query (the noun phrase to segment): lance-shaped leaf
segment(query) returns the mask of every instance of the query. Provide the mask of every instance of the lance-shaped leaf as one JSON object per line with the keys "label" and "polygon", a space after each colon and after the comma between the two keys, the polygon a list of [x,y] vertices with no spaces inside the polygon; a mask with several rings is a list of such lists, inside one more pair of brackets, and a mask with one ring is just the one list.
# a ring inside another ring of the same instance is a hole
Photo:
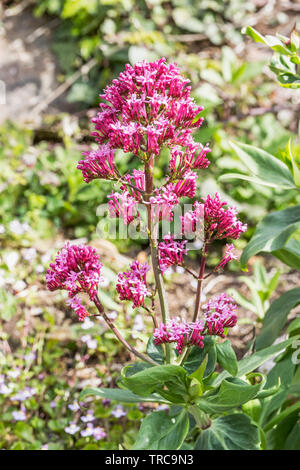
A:
{"label": "lance-shaped leaf", "polygon": [[[295,341],[295,337],[293,337],[264,349],[262,349],[247,357],[243,359],[238,362],[238,370],[237,377],[242,377],[247,374],[255,370],[262,365],[262,364],[270,359],[280,352],[284,350],[289,346]],[[219,385],[229,374],[226,370],[216,377],[213,384],[215,386]]]}
{"label": "lance-shaped leaf", "polygon": [[233,349],[229,340],[227,340],[223,343],[217,343],[216,347],[217,349],[217,360],[220,365],[232,375],[234,376],[237,374],[238,370],[238,365],[236,355]]}
{"label": "lance-shaped leaf", "polygon": [[278,52],[283,54],[290,55],[289,56],[293,54],[282,42],[279,38],[275,36],[269,35],[264,36],[256,30],[250,26],[249,26],[242,28],[242,34],[246,34],[250,36],[255,42],[259,42],[264,44],[266,45],[276,52]]}
{"label": "lance-shaped leaf", "polygon": [[260,390],[264,386],[265,380],[260,373],[261,382],[257,383],[251,384],[240,379],[232,377],[223,380],[219,388],[212,394],[206,397],[204,395],[197,400],[198,407],[203,411],[207,413],[220,413],[236,408],[249,401],[255,398]]}
{"label": "lance-shaped leaf", "polygon": [[79,400],[81,400],[87,396],[95,396],[101,398],[109,398],[109,399],[124,403],[150,402],[167,402],[163,398],[156,394],[150,395],[147,397],[142,397],[137,395],[133,393],[129,390],[114,388],[87,388],[81,392],[79,396]]}
{"label": "lance-shaped leaf", "polygon": [[274,251],[271,253],[275,256],[285,264],[295,269],[300,270],[300,241],[293,238],[292,238],[279,250]]}
{"label": "lance-shaped leaf", "polygon": [[242,269],[246,269],[247,264],[250,258],[260,252],[274,252],[283,248],[291,235],[300,227],[300,206],[295,206],[287,209],[269,214],[259,223],[253,237],[248,244],[243,252],[240,260]]}
{"label": "lance-shaped leaf", "polygon": [[272,344],[279,335],[286,322],[289,312],[295,307],[300,304],[300,287],[297,287],[286,292],[274,301],[272,303],[266,313],[263,322],[263,326],[260,334],[257,338],[256,342],[256,346],[257,350],[263,349]]}
{"label": "lance-shaped leaf", "polygon": [[147,350],[146,350],[149,357],[150,357],[159,364],[163,364],[164,362],[164,358],[163,349],[161,345],[157,345],[154,343],[154,339],[153,334],[149,339],[148,343],[147,344]]}
{"label": "lance-shaped leaf", "polygon": [[137,439],[132,448],[134,450],[176,450],[181,447],[189,429],[188,413],[183,409],[178,416],[170,417],[166,412],[162,411],[154,412],[147,416],[142,422]]}
{"label": "lance-shaped leaf", "polygon": [[220,181],[222,181],[235,178],[248,180],[254,183],[281,189],[295,189],[296,187],[291,173],[288,167],[283,162],[267,152],[257,147],[242,143],[230,141],[230,144],[237,155],[248,169],[251,175],[231,174],[225,174],[220,177]]}
{"label": "lance-shaped leaf", "polygon": [[196,440],[195,450],[258,450],[260,441],[258,429],[255,425],[252,424],[250,418],[244,414],[238,413],[237,414],[227,415],[213,420],[211,425],[207,430],[202,431],[197,441]]}
{"label": "lance-shaped leaf", "polygon": [[173,365],[164,365],[162,366],[156,366],[148,368],[133,375],[129,376],[122,375],[122,380],[126,387],[127,387],[134,393],[143,397],[145,397],[152,393],[155,389],[162,388],[164,384],[170,382],[174,383],[175,391],[177,385],[177,389],[185,388],[187,373],[182,367]]}
{"label": "lance-shaped leaf", "polygon": [[195,370],[196,371],[207,355],[207,361],[205,370],[203,376],[205,378],[212,373],[215,369],[217,356],[216,351],[215,339],[209,335],[204,338],[204,346],[202,349],[196,346],[193,346],[184,364],[184,368],[187,370],[188,374],[192,374]]}

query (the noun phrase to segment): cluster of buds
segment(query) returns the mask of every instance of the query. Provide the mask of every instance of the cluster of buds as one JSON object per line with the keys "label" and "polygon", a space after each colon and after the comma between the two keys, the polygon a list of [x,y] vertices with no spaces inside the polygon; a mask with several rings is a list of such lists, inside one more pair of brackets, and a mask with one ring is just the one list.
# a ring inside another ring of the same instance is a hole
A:
{"label": "cluster of buds", "polygon": [[198,117],[203,108],[196,105],[190,94],[189,80],[182,76],[177,66],[169,63],[163,58],[154,62],[142,62],[131,66],[127,64],[124,72],[107,87],[101,97],[106,102],[100,104],[101,110],[93,120],[96,129],[94,133],[97,141],[101,144],[109,142],[111,148],[120,148],[125,152],[131,152],[139,156],[143,153],[159,155],[162,146],[173,148],[177,145],[182,146],[187,145],[192,141],[191,132],[202,124],[204,118]]}
{"label": "cluster of buds", "polygon": [[182,233],[195,232],[202,223],[202,220],[204,223],[204,240],[206,243],[210,243],[215,240],[228,239],[238,239],[242,233],[247,230],[247,225],[242,223],[237,217],[237,211],[235,207],[229,206],[226,201],[221,201],[218,193],[217,192],[214,197],[208,195],[202,204],[198,200],[194,204],[194,209],[186,213],[182,218]]}
{"label": "cluster of buds", "polygon": [[179,241],[175,241],[171,235],[165,235],[163,241],[158,244],[159,260],[160,269],[163,274],[170,266],[175,265],[182,265],[183,261],[183,256],[187,254],[187,250],[186,246],[187,240]]}
{"label": "cluster of buds", "polygon": [[132,301],[134,307],[145,306],[145,298],[151,296],[151,292],[148,290],[146,279],[146,275],[150,268],[146,262],[142,264],[135,260],[130,266],[129,270],[118,274],[116,289],[119,294],[121,300],[128,300]]}
{"label": "cluster of buds", "polygon": [[64,290],[68,291],[69,297],[68,304],[74,309],[80,320],[83,320],[88,315],[86,309],[81,305],[81,300],[78,296],[79,293],[87,293],[92,301],[96,296],[99,283],[103,281],[101,274],[102,263],[99,260],[99,256],[93,247],[84,245],[70,245],[68,242],[57,255],[54,263],[51,263],[46,275],[47,288],[51,291],[58,290]]}
{"label": "cluster of buds", "polygon": [[234,327],[237,322],[237,317],[235,313],[237,306],[233,303],[233,299],[225,294],[220,295],[203,306],[204,316],[203,320],[199,320],[189,323],[178,318],[173,319],[161,324],[154,332],[154,341],[156,345],[175,342],[178,353],[181,354],[185,346],[190,346],[194,345],[200,348],[204,347],[204,342],[205,335],[225,337],[225,328]]}

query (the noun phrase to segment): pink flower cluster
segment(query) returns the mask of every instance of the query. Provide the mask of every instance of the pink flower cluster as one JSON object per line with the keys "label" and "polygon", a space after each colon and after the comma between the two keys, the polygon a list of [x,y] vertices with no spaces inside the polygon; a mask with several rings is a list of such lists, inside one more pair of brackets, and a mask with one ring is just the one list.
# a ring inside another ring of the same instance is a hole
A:
{"label": "pink flower cluster", "polygon": [[145,61],[132,66],[127,64],[124,71],[105,90],[101,97],[106,103],[100,104],[101,111],[93,120],[96,130],[93,134],[100,144],[109,142],[112,148],[121,148],[125,152],[132,152],[139,155],[141,151],[158,155],[163,144],[171,148],[177,145],[184,146],[191,142],[191,131],[200,126],[203,120],[197,116],[204,109],[196,105],[190,94],[189,80],[183,77],[175,64],[168,64],[163,58],[154,62],[149,63]]}
{"label": "pink flower cluster", "polygon": [[175,193],[177,197],[187,197],[192,198],[195,196],[196,192],[197,184],[196,182],[197,178],[197,173],[190,171],[185,172],[176,183],[170,183],[167,185],[167,189],[171,192]]}
{"label": "pink flower cluster", "polygon": [[117,176],[117,172],[114,160],[114,151],[108,144],[104,144],[99,146],[97,150],[88,151],[83,153],[85,159],[78,162],[77,168],[82,171],[83,177],[85,182],[88,183],[94,179],[100,178],[107,179],[115,179]]}
{"label": "pink flower cluster", "polygon": [[145,172],[141,170],[139,170],[133,169],[133,170],[132,174],[129,174],[125,175],[123,179],[127,182],[132,184],[138,189],[135,189],[125,184],[121,186],[121,190],[126,191],[128,191],[130,195],[134,197],[137,201],[141,201],[141,192],[137,190],[145,191]]}
{"label": "pink flower cluster", "polygon": [[242,233],[246,231],[247,225],[243,224],[237,217],[237,211],[235,207],[228,206],[227,202],[221,201],[218,193],[213,197],[208,195],[203,204],[197,201],[194,203],[194,209],[186,213],[182,218],[182,232],[186,233],[189,231],[194,232],[204,221],[205,241],[207,242],[229,238],[238,239]]}
{"label": "pink flower cluster", "polygon": [[237,307],[233,302],[233,299],[223,293],[203,306],[204,315],[204,319],[191,323],[181,320],[177,318],[167,321],[166,324],[161,323],[159,327],[154,330],[154,341],[156,345],[167,343],[176,342],[176,348],[180,355],[185,346],[195,345],[201,348],[205,347],[203,342],[205,335],[211,335],[225,337],[225,328],[236,326],[237,318],[235,311]]}
{"label": "pink flower cluster", "polygon": [[215,335],[220,336],[223,338],[225,337],[224,330],[226,328],[235,326],[237,322],[237,316],[235,313],[237,306],[234,302],[232,298],[223,293],[214,299],[213,300],[209,300],[207,304],[203,306],[203,309],[206,323],[206,327],[210,335]]}
{"label": "pink flower cluster", "polygon": [[109,200],[108,205],[109,214],[111,218],[118,218],[123,219],[125,225],[130,224],[135,218],[139,219],[138,203],[135,197],[131,195],[129,191],[125,189],[122,193],[115,192],[110,194],[107,196]]}
{"label": "pink flower cluster", "polygon": [[228,262],[232,260],[233,259],[237,260],[237,257],[233,251],[234,249],[234,245],[232,244],[226,244],[226,249],[225,253],[220,262],[215,268],[214,271],[217,271],[224,268]]}
{"label": "pink flower cluster", "polygon": [[81,304],[81,299],[76,295],[80,293],[87,293],[92,301],[97,293],[98,284],[103,281],[101,274],[102,263],[99,260],[99,256],[93,247],[84,245],[70,245],[68,242],[57,255],[54,263],[51,263],[46,275],[47,288],[52,291],[59,289],[68,291],[69,297],[68,303],[74,309],[80,320],[82,320],[88,315],[85,309]]}
{"label": "pink flower cluster", "polygon": [[151,292],[148,290],[146,280],[146,275],[150,268],[147,263],[140,264],[136,259],[130,266],[129,270],[118,274],[116,289],[119,294],[121,300],[129,300],[133,302],[134,308],[141,306],[145,306],[145,298],[151,296]]}
{"label": "pink flower cluster", "polygon": [[204,339],[203,333],[204,329],[204,326],[202,322],[198,320],[198,321],[192,323],[188,323],[184,321],[177,317],[171,320],[168,320],[166,324],[161,323],[159,327],[155,329],[154,334],[154,341],[156,345],[167,343],[176,342],[176,348],[179,354],[182,354],[183,348],[187,345],[195,345],[203,349],[204,345],[203,341]]}
{"label": "pink flower cluster", "polygon": [[175,241],[171,235],[165,235],[163,241],[158,244],[159,260],[160,269],[163,274],[171,265],[181,265],[183,262],[183,256],[187,254],[186,244],[187,240],[180,241]]}
{"label": "pink flower cluster", "polygon": [[206,157],[207,153],[211,152],[210,148],[199,143],[195,143],[191,138],[189,143],[187,143],[185,152],[178,146],[172,149],[171,154],[171,158],[169,164],[169,169],[171,173],[176,175],[179,177],[189,170],[198,169],[205,169],[209,166],[210,162]]}

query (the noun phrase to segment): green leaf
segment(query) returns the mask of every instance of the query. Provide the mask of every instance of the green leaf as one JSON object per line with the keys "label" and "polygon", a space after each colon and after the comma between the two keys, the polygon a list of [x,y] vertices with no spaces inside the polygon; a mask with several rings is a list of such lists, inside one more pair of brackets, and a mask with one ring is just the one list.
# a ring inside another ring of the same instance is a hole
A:
{"label": "green leaf", "polygon": [[[250,356],[243,359],[238,362],[238,371],[237,376],[241,377],[253,371],[262,365],[262,364],[270,359],[280,352],[284,350],[289,346],[295,341],[295,337],[293,337],[274,345],[264,349],[259,350]],[[215,386],[219,385],[229,374],[226,370],[217,376],[213,384]]]}
{"label": "green leaf", "polygon": [[29,442],[33,442],[35,439],[33,435],[33,431],[30,425],[26,423],[22,422],[18,422],[15,427],[14,429],[14,433],[16,436]]}
{"label": "green leaf", "polygon": [[184,364],[184,368],[188,373],[189,375],[196,371],[203,361],[208,354],[208,359],[206,368],[203,377],[205,378],[211,374],[215,370],[217,354],[216,353],[215,339],[210,336],[206,336],[204,340],[204,346],[202,349],[196,346],[192,346],[189,356]]}
{"label": "green leaf", "polygon": [[289,266],[295,269],[300,270],[300,241],[293,238],[291,238],[280,250],[272,251],[272,254],[275,256],[284,263]]}
{"label": "green leaf", "polygon": [[[279,186],[278,185],[259,178],[255,176],[250,176],[238,173],[224,173],[226,174],[221,175],[218,180],[223,182],[226,181],[235,179],[239,179],[251,182],[251,183],[258,184],[265,186],[274,187],[279,188]],[[288,187],[284,187],[280,187],[282,189],[291,189]]]}
{"label": "green leaf", "polygon": [[217,354],[217,360],[219,364],[233,376],[237,375],[238,369],[238,365],[236,355],[229,340],[227,340],[223,343],[218,343],[216,344]]}
{"label": "green leaf", "polygon": [[300,224],[300,206],[294,206],[286,209],[268,214],[258,225],[253,237],[244,250],[242,254],[240,262],[241,262],[242,269],[245,269],[250,258],[260,252],[273,252],[282,249],[291,235],[297,230]]}
{"label": "green leaf", "polygon": [[300,76],[290,72],[285,72],[278,75],[277,74],[277,78],[282,87],[293,88],[295,89],[300,87]]}
{"label": "green leaf", "polygon": [[235,377],[231,377],[223,380],[220,386],[212,395],[206,396],[204,395],[197,400],[197,404],[200,409],[207,413],[221,413],[237,407],[255,398],[264,384],[264,380],[253,385],[240,379]]}
{"label": "green leaf", "polygon": [[298,330],[300,330],[300,316],[299,316],[293,320],[289,325],[287,329],[287,333],[290,335],[297,331]]}
{"label": "green leaf", "polygon": [[159,364],[163,364],[164,362],[164,356],[163,349],[161,345],[156,345],[154,342],[154,338],[152,334],[147,344],[147,349],[146,351],[149,357],[150,357]]}
{"label": "green leaf", "polygon": [[283,294],[273,302],[267,311],[264,318],[261,332],[256,341],[256,346],[257,350],[264,348],[272,344],[279,335],[287,320],[287,317],[291,309],[295,307],[300,304],[300,286],[288,291]]}
{"label": "green leaf", "polygon": [[92,396],[90,395],[96,396],[102,398],[109,398],[109,399],[124,403],[150,402],[166,402],[158,395],[149,395],[147,398],[136,395],[129,390],[120,389],[114,388],[87,388],[81,392],[79,396],[79,400],[81,400],[87,396]]}
{"label": "green leaf", "polygon": [[162,411],[154,412],[147,416],[142,422],[137,439],[131,450],[176,450],[181,447],[189,429],[189,424],[188,413],[183,409],[180,414],[174,417],[170,417],[166,412]]}
{"label": "green leaf", "polygon": [[208,360],[208,354],[206,354],[206,355],[202,362],[196,371],[193,372],[190,376],[190,377],[195,378],[201,383],[207,366]]}
{"label": "green leaf", "polygon": [[[295,183],[288,167],[283,162],[267,152],[259,148],[239,142],[230,141],[230,145],[246,167],[248,168],[251,174],[251,178],[253,178],[253,182],[282,189],[288,189],[295,188]],[[249,179],[249,177],[245,175],[243,179]],[[224,178],[225,174],[221,179]]]}
{"label": "green leaf", "polygon": [[294,181],[296,186],[299,187],[300,187],[300,170],[294,158],[292,148],[292,141],[293,140],[289,139],[288,150],[288,155],[291,161],[292,165]]}
{"label": "green leaf", "polygon": [[221,417],[214,420],[209,428],[201,432],[195,446],[195,450],[258,450],[260,442],[258,428],[251,423],[250,418],[244,414],[238,413]]}
{"label": "green leaf", "polygon": [[146,397],[156,389],[161,388],[168,382],[173,382],[176,391],[180,386],[185,386],[187,373],[182,367],[174,365],[163,365],[161,366],[155,366],[137,373],[129,377],[122,375],[122,379],[126,387],[127,387],[136,394]]}
{"label": "green leaf", "polygon": [[266,389],[278,386],[278,382],[281,383],[277,393],[271,397],[267,400],[262,400],[262,407],[259,422],[261,426],[265,426],[267,418],[274,412],[278,411],[284,402],[289,392],[289,387],[293,378],[295,367],[291,359],[292,351],[287,357],[276,364],[275,365],[268,374],[267,379],[266,385]]}
{"label": "green leaf", "polygon": [[259,42],[264,44],[266,45],[276,52],[282,53],[283,54],[290,55],[292,54],[290,50],[285,46],[279,38],[274,36],[268,35],[264,36],[261,34],[256,30],[250,26],[249,26],[242,28],[242,33],[245,34],[249,35],[255,42]]}
{"label": "green leaf", "polygon": [[300,450],[300,427],[298,422],[296,422],[293,428],[289,434],[286,440],[285,446],[284,450]]}

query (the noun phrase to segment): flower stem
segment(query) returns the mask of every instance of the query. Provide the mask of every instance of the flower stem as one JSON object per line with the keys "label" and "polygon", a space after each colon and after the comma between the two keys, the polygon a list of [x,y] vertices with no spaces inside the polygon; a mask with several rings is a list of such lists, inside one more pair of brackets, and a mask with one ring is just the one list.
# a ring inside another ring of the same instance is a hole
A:
{"label": "flower stem", "polygon": [[103,307],[97,295],[94,299],[94,302],[100,314],[118,339],[123,345],[127,350],[142,360],[149,363],[153,365],[159,365],[159,364],[150,358],[139,352],[125,340],[110,318],[105,314]]}
{"label": "flower stem", "polygon": [[[151,204],[146,204],[147,212],[147,217],[148,233],[150,244],[152,266],[160,303],[163,324],[165,323],[169,317],[168,307],[167,303],[165,290],[162,276],[159,268],[158,255],[158,244],[157,240],[158,230],[158,221],[154,221],[153,218],[152,208]],[[153,155],[151,155],[149,159],[145,163],[145,186],[146,192],[144,196],[145,201],[148,202],[153,192]],[[169,344],[166,344],[166,362],[170,364],[170,348]]]}
{"label": "flower stem", "polygon": [[193,322],[195,322],[198,316],[201,301],[202,287],[204,276],[205,268],[207,253],[207,246],[204,241],[204,243],[202,252],[202,256],[200,265],[200,269],[198,278],[197,289],[193,319]]}
{"label": "flower stem", "polygon": [[201,429],[207,429],[211,424],[211,420],[210,420],[208,415],[204,412],[196,405],[192,405],[189,409],[188,411],[192,414],[195,419],[197,426]]}

